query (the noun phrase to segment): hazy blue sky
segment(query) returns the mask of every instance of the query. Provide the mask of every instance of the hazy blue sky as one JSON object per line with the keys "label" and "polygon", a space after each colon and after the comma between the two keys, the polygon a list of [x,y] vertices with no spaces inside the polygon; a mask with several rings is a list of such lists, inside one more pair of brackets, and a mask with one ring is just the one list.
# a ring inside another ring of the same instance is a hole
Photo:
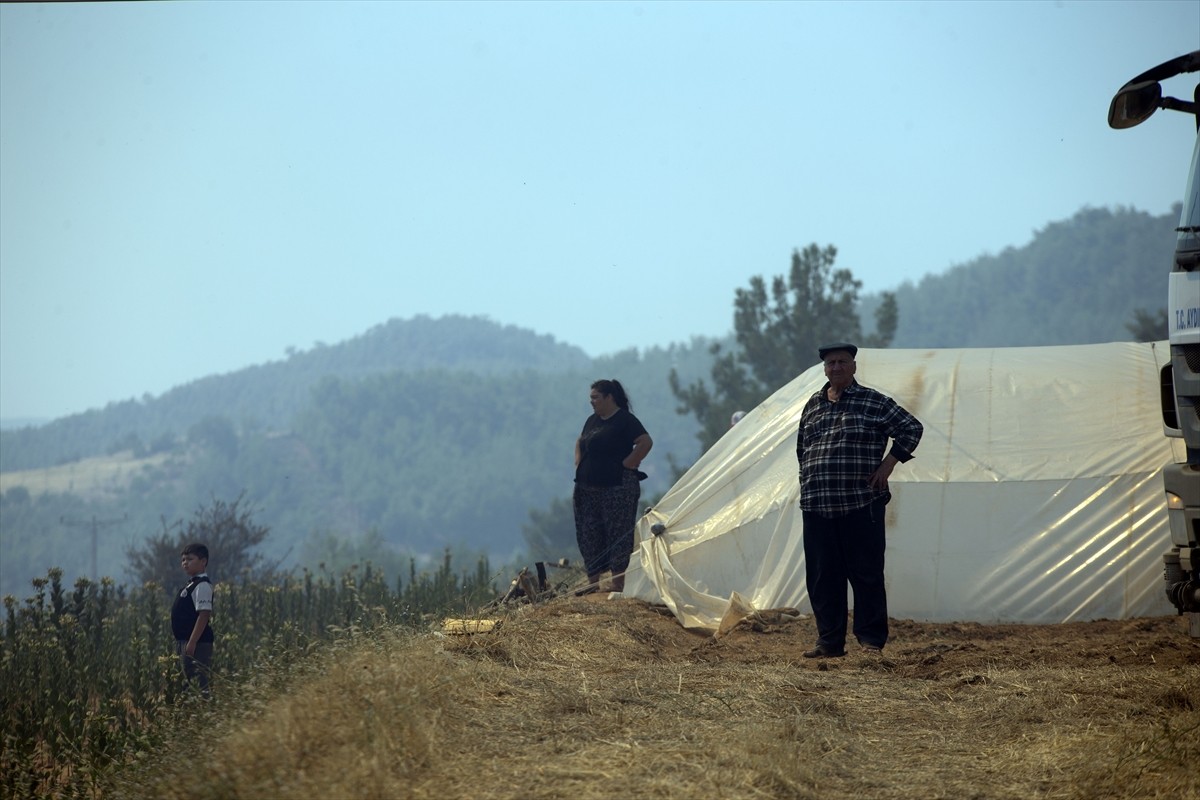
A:
{"label": "hazy blue sky", "polygon": [[[836,244],[839,259],[874,293],[1030,239],[1034,231],[1089,206],[1128,206],[1162,215],[1179,199],[1195,132],[1186,116],[1168,113],[1133,131],[1110,131],[1105,114],[1114,90],[1137,73],[1200,46],[1200,1],[1163,2],[375,3],[210,2],[0,5],[0,417],[61,416],[282,357],[287,348],[342,341],[394,317],[464,313],[549,334],[595,355],[730,331],[734,290],[754,275],[784,274],[794,247]],[[1167,86],[1190,97],[1190,85],[1178,78]]]}

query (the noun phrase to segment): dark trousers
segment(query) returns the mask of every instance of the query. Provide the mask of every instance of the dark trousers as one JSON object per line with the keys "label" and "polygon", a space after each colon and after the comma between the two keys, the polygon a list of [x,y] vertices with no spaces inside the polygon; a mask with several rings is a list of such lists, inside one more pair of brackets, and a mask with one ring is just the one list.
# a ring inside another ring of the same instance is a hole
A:
{"label": "dark trousers", "polygon": [[578,546],[589,576],[597,576],[607,570],[616,575],[624,573],[632,555],[638,503],[640,498],[640,485],[636,471],[625,469],[622,473],[622,484],[610,487],[594,487],[577,484],[574,491],[573,504]]}
{"label": "dark trousers", "polygon": [[878,501],[846,515],[830,519],[807,511],[802,512],[807,588],[818,631],[818,645],[836,651],[844,650],[847,633],[847,582],[854,592],[854,635],[861,644],[883,647],[888,638],[888,621],[884,574],[885,532],[885,504]]}
{"label": "dark trousers", "polygon": [[194,681],[206,698],[209,694],[211,664],[214,646],[213,642],[198,642],[195,648],[194,656],[189,657],[184,652],[187,642],[176,640],[176,652],[179,657],[182,671],[186,681],[190,684]]}

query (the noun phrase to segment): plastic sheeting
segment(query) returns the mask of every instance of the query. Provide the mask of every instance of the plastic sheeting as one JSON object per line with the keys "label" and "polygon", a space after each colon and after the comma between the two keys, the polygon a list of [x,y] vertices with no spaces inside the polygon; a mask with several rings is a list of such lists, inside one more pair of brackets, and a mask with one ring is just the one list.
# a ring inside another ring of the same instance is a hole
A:
{"label": "plastic sheeting", "polygon": [[[1183,453],[1163,433],[1158,391],[1158,363],[1167,353],[1166,342],[1029,348],[859,351],[857,380],[894,398],[923,422],[925,433],[912,461],[897,466],[890,479],[893,497],[887,512],[886,579],[891,617],[916,620],[1043,623],[1170,614],[1173,610],[1162,591],[1162,554],[1170,546],[1160,468]],[[625,595],[666,604],[686,628],[715,631],[732,600],[752,609],[791,607],[810,612],[805,583],[795,439],[803,405],[826,381],[819,363],[767,399],[718,441],[637,524],[637,547],[626,578]]]}

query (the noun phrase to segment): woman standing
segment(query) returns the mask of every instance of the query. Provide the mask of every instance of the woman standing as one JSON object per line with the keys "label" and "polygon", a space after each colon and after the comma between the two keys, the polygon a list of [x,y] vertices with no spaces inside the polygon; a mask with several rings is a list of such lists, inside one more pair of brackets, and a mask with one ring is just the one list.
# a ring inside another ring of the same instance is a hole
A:
{"label": "woman standing", "polygon": [[652,446],[652,441],[642,424],[631,412],[631,404],[621,384],[614,379],[596,381],[591,385],[590,402],[594,412],[586,421],[575,445],[575,486],[573,502],[578,546],[586,567],[589,583],[579,594],[597,591],[601,575],[606,570],[612,573],[612,591],[623,591],[625,574],[632,552],[642,474],[638,468]]}

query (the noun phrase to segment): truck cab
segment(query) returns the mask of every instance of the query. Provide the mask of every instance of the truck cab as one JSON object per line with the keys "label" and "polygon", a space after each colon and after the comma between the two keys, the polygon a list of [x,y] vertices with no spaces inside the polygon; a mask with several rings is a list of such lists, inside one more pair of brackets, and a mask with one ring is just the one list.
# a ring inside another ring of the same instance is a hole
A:
{"label": "truck cab", "polygon": [[1162,108],[1190,115],[1198,133],[1188,172],[1174,258],[1167,276],[1167,301],[1169,358],[1161,368],[1160,379],[1164,434],[1183,439],[1185,458],[1166,465],[1162,470],[1171,541],[1170,549],[1163,555],[1166,596],[1181,615],[1187,615],[1189,635],[1200,638],[1200,82],[1195,86],[1191,101],[1164,96],[1161,82],[1179,74],[1200,72],[1200,50],[1156,66],[1128,81],[1116,94],[1109,108],[1109,125],[1118,129],[1134,127]]}

